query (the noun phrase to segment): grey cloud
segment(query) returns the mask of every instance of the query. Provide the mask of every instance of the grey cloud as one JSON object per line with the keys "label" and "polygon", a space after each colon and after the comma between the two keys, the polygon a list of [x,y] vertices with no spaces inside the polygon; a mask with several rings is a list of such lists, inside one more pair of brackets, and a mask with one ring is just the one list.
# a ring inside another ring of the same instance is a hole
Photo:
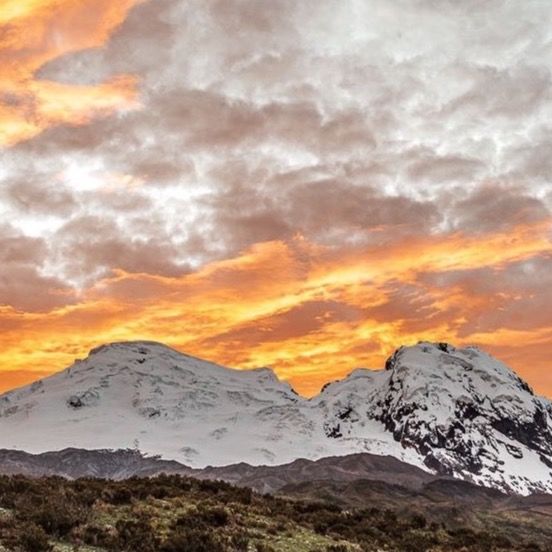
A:
{"label": "grey cloud", "polygon": [[451,213],[454,226],[460,229],[468,229],[472,231],[485,232],[503,229],[516,225],[532,223],[548,219],[551,214],[546,205],[540,200],[524,193],[523,189],[501,185],[497,184],[489,184],[477,189],[470,195],[454,204]]}
{"label": "grey cloud", "polygon": [[256,241],[291,238],[297,232],[312,240],[334,246],[345,245],[352,239],[355,243],[396,239],[401,235],[423,234],[439,222],[441,216],[435,204],[430,201],[418,201],[405,197],[391,197],[380,194],[377,187],[369,185],[370,177],[368,170],[364,170],[364,180],[357,184],[351,182],[345,173],[339,179],[328,177],[329,168],[322,165],[311,170],[285,172],[275,175],[267,174],[261,170],[252,170],[244,162],[236,162],[231,165],[225,164],[209,176],[221,183],[211,194],[206,196],[201,203],[210,215],[213,232],[225,245],[224,250],[235,252]]}
{"label": "grey cloud", "polygon": [[[408,234],[456,230],[484,232],[550,217],[543,188],[550,185],[552,170],[548,163],[552,48],[550,34],[552,11],[541,2],[434,2],[430,0],[387,2],[292,1],[158,0],[138,4],[105,47],[71,54],[47,64],[40,72],[41,77],[71,83],[94,84],[119,74],[137,74],[142,108],[101,119],[80,127],[58,126],[0,155],[0,161],[16,175],[24,165],[27,185],[9,188],[9,207],[14,217],[26,209],[38,217],[55,216],[62,228],[50,236],[61,273],[80,278],[107,273],[115,267],[174,275],[194,263],[227,256],[256,241],[289,238],[297,233],[334,246],[359,238],[369,240],[372,229],[385,228],[379,239],[390,241]],[[99,165],[106,174],[130,175],[142,183],[137,189],[91,192],[57,182],[69,162],[85,169]]]}
{"label": "grey cloud", "polygon": [[[466,158],[458,156],[438,156],[433,152],[429,152],[425,154],[418,153],[415,160],[407,167],[407,174],[413,182],[438,181],[436,182],[461,181],[465,181],[476,180],[479,175],[484,173],[485,167],[481,161],[473,158]],[[410,157],[414,157],[411,152]]]}
{"label": "grey cloud", "polygon": [[92,283],[95,279],[109,275],[115,268],[131,272],[142,272],[172,276],[180,275],[189,271],[189,267],[184,263],[178,263],[179,255],[177,246],[164,234],[162,224],[155,220],[146,224],[139,220],[135,222],[142,230],[141,237],[134,238],[131,231],[132,223],[126,228],[121,228],[113,218],[86,215],[70,220],[57,231],[53,238],[56,244],[55,254],[65,276],[71,279],[88,284]]}
{"label": "grey cloud", "polygon": [[549,190],[552,185],[552,154],[552,128],[546,120],[542,126],[531,133],[526,141],[518,145],[514,145],[510,148],[508,153],[511,159],[517,160],[509,176],[514,180],[532,184],[534,188],[542,190]]}
{"label": "grey cloud", "polygon": [[73,300],[69,286],[58,278],[46,275],[42,272],[48,253],[48,247],[43,239],[27,237],[11,226],[3,223],[0,227],[0,305],[8,305],[17,310],[39,311],[46,310],[69,303]]}
{"label": "grey cloud", "polygon": [[27,214],[44,215],[55,214],[61,216],[67,215],[74,211],[76,207],[76,200],[71,192],[52,180],[52,174],[40,175],[35,175],[29,179],[23,174],[17,179],[9,179],[4,188],[0,194],[4,201],[11,203],[14,208]]}
{"label": "grey cloud", "polygon": [[540,109],[542,105],[552,100],[551,87],[551,75],[549,69],[545,67],[533,67],[529,65],[522,64],[503,70],[493,67],[468,67],[468,74],[472,83],[469,90],[455,99],[443,109],[443,113],[450,114],[457,111],[475,116],[496,117],[506,117],[514,119],[523,118]]}

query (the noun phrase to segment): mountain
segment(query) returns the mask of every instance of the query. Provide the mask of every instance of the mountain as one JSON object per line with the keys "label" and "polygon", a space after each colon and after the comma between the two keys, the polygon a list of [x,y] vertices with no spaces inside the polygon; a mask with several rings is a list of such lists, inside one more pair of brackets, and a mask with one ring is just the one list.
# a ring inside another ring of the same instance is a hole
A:
{"label": "mountain", "polygon": [[35,455],[23,451],[0,449],[0,475],[10,475],[19,474],[33,477],[48,476],[60,476],[71,479],[90,477],[119,480],[135,477],[147,477],[162,474],[178,474],[199,479],[220,480],[240,486],[246,486],[261,492],[274,492],[290,484],[323,480],[351,482],[360,479],[374,480],[392,483],[416,490],[440,477],[389,456],[379,456],[366,453],[324,458],[314,461],[299,459],[287,464],[275,466],[254,466],[244,463],[216,467],[210,466],[200,469],[195,469],[172,460],[164,460],[158,457],[148,457],[135,450],[90,450],[70,448]]}
{"label": "mountain", "polygon": [[244,463],[218,467],[209,466],[201,469],[193,468],[171,460],[164,460],[158,457],[148,457],[135,450],[90,450],[70,448],[59,451],[53,451],[34,455],[23,451],[0,449],[0,475],[23,475],[32,477],[61,476],[70,479],[89,477],[117,480],[123,480],[132,477],[148,477],[164,474],[177,474],[205,480],[220,480],[243,487],[248,487],[263,493],[274,493],[288,485],[317,481],[352,482],[360,479],[395,484],[415,491],[440,477],[389,456],[380,456],[364,453],[342,456],[328,457],[314,461],[299,459],[287,464],[275,466],[254,466]]}
{"label": "mountain", "polygon": [[203,479],[222,480],[240,486],[247,486],[259,492],[268,493],[277,492],[291,485],[309,483],[325,481],[353,483],[360,480],[365,480],[400,486],[415,491],[422,489],[424,484],[443,478],[389,456],[383,456],[366,453],[350,454],[352,455],[326,457],[315,461],[299,459],[284,465],[272,466],[253,466],[243,463],[220,467],[207,467],[189,474],[195,477]]}
{"label": "mountain", "polygon": [[195,467],[245,462],[251,464],[283,464],[302,457],[313,459],[362,451],[389,453],[399,458],[403,456],[422,465],[422,458],[402,447],[384,427],[382,423],[374,420],[351,439],[328,436],[329,428],[334,422],[330,404],[325,400],[308,400],[297,395],[287,383],[280,381],[270,369],[234,370],[188,356],[157,343],[132,342],[111,344],[92,350],[85,360],[75,362],[70,368],[35,383],[0,396],[0,447],[18,449],[36,453],[73,447],[89,449],[117,449],[136,448],[147,454],[159,455]]}
{"label": "mountain", "polygon": [[92,477],[101,479],[122,480],[134,477],[150,477],[162,474],[176,474],[191,476],[200,472],[172,460],[164,460],[158,457],[147,457],[135,450],[89,450],[73,448],[68,448],[60,451],[54,451],[38,454],[33,454],[18,450],[0,449],[0,475],[23,475],[29,477],[38,477],[59,476],[69,479],[88,478]]}
{"label": "mountain", "polygon": [[196,468],[242,463],[280,465],[302,458],[313,460],[362,452],[390,456],[429,472],[464,479],[478,484],[517,493],[552,492],[552,403],[538,396],[508,367],[477,348],[458,349],[448,344],[423,343],[398,349],[380,371],[358,369],[342,380],[326,385],[318,396],[308,399],[299,396],[268,368],[238,371],[182,354],[161,344],[146,341],[108,344],[91,351],[88,357],[55,375],[0,396],[0,447],[38,453],[74,447],[82,449],[134,449]]}

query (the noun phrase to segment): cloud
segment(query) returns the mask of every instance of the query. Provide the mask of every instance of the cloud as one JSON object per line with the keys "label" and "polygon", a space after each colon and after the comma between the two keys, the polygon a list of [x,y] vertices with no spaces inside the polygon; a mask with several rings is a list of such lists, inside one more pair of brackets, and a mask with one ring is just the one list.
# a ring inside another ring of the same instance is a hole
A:
{"label": "cloud", "polygon": [[[113,268],[131,272],[142,272],[175,276],[189,270],[188,266],[178,264],[178,251],[168,238],[164,237],[161,225],[157,226],[157,221],[149,222],[155,227],[146,231],[149,235],[155,235],[155,238],[143,239],[132,239],[129,235],[129,227],[124,232],[111,217],[83,216],[69,221],[56,232],[54,238],[56,244],[54,256],[58,255],[65,268],[64,273],[67,278],[88,284],[111,273]],[[136,220],[137,225],[143,225],[142,220]]]}
{"label": "cloud", "polygon": [[48,1],[39,3],[33,1],[18,3],[10,1],[3,9],[0,18],[0,60],[3,89],[0,99],[0,145],[11,145],[37,135],[49,126],[57,124],[84,124],[94,117],[111,112],[120,107],[131,107],[134,101],[134,79],[122,74],[92,86],[66,84],[36,77],[38,70],[46,63],[64,54],[102,45],[124,19],[129,9],[135,4],[137,0],[123,0],[115,5],[104,0],[93,2],[82,0],[63,0],[58,2]]}
{"label": "cloud", "polygon": [[51,175],[34,175],[28,179],[22,170],[18,179],[9,181],[1,192],[2,196],[2,200],[12,205],[15,210],[20,211],[31,212],[38,216],[55,214],[53,215],[65,216],[71,214],[77,208],[77,204],[73,194],[68,189],[61,187],[56,187],[56,185],[49,182]]}
{"label": "cloud", "polygon": [[487,183],[481,185],[468,196],[456,202],[451,211],[451,218],[455,227],[460,228],[467,228],[477,232],[489,232],[514,225],[529,224],[550,219],[551,213],[545,202],[538,198],[530,195],[528,191],[520,187],[502,185],[498,183]]}
{"label": "cloud", "polygon": [[[241,366],[273,365],[281,376],[288,378],[303,392],[312,392],[329,378],[341,376],[357,364],[378,367],[397,344],[444,336],[460,343],[481,342],[492,351],[494,343],[502,347],[509,334],[526,336],[520,347],[543,340],[537,336],[552,330],[547,318],[538,314],[547,297],[547,279],[539,288],[532,280],[535,271],[545,273],[549,266],[541,260],[552,255],[549,225],[530,225],[481,237],[457,234],[440,237],[418,237],[389,247],[362,246],[336,251],[333,247],[316,245],[300,238],[287,243],[279,241],[256,244],[236,257],[213,262],[194,272],[172,276],[119,271],[83,291],[77,302],[29,317],[5,307],[0,319],[10,330],[1,334],[0,366],[10,358],[12,369],[22,369],[35,354],[44,368],[70,359],[69,351],[84,350],[95,344],[119,339],[144,338],[162,340],[190,353]],[[515,302],[522,303],[528,324],[519,324]],[[50,353],[35,346],[43,339],[52,349]],[[491,314],[512,308],[511,316],[501,317]],[[504,288],[492,287],[492,282],[505,282]]]}
{"label": "cloud", "polygon": [[47,258],[47,244],[39,238],[31,238],[23,235],[9,225],[3,223],[0,227],[0,305],[10,305],[16,309],[24,311],[48,310],[60,305],[65,305],[74,299],[69,285],[59,279],[42,274],[41,269]]}

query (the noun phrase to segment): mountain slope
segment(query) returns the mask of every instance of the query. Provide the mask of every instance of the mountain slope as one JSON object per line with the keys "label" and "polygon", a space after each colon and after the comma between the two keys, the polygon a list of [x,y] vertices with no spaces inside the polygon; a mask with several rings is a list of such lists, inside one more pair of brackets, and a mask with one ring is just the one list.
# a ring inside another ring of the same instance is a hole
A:
{"label": "mountain slope", "polygon": [[160,344],[148,342],[114,343],[92,350],[88,358],[53,376],[0,396],[0,447],[39,452],[75,447],[89,449],[115,449],[132,448],[181,462],[196,468],[245,462],[251,464],[283,464],[301,458],[316,459],[362,452],[391,456],[431,472],[450,475],[488,486],[525,494],[535,491],[552,491],[552,407],[550,401],[535,396],[524,382],[503,364],[476,348],[458,349],[446,344],[423,343],[400,349],[388,360],[385,371],[357,370],[344,379],[327,385],[316,398],[303,399],[268,368],[244,371],[232,370],[185,355]]}
{"label": "mountain slope", "polygon": [[275,492],[287,485],[313,481],[355,481],[360,479],[390,483],[414,490],[420,489],[427,483],[441,478],[389,456],[379,456],[366,453],[327,457],[314,461],[299,459],[287,464],[272,466],[254,466],[242,463],[219,467],[208,466],[202,469],[194,469],[175,461],[145,456],[134,450],[89,450],[71,448],[34,455],[23,451],[0,449],[0,475],[23,475],[32,477],[51,476],[60,476],[70,479],[89,477],[118,480],[164,474],[176,474],[209,480],[220,480],[266,493]]}
{"label": "mountain slope", "polygon": [[210,479],[223,480],[236,485],[250,487],[259,492],[275,492],[289,485],[310,482],[328,481],[337,482],[352,482],[362,480],[376,481],[397,485],[416,491],[420,489],[427,483],[440,477],[389,456],[380,456],[367,453],[350,454],[352,455],[326,457],[314,461],[299,459],[287,464],[275,466],[252,466],[245,463],[220,467],[208,467],[190,474],[196,477]]}

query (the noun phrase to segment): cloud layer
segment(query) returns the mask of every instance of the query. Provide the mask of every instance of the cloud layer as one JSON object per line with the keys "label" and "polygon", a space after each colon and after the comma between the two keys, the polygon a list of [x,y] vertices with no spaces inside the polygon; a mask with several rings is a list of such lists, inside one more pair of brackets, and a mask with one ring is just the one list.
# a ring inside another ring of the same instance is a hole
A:
{"label": "cloud layer", "polygon": [[546,380],[552,327],[545,314],[550,299],[552,178],[550,158],[552,9],[545,3],[397,1],[343,1],[162,0],[90,3],[86,0],[8,2],[0,17],[0,78],[5,85],[0,100],[0,284],[1,370],[56,370],[91,345],[110,339],[147,337],[164,340],[197,354],[241,366],[270,363],[306,393],[362,363],[378,367],[392,347],[422,338],[481,343],[515,365],[541,391],[552,394],[552,381]]}

